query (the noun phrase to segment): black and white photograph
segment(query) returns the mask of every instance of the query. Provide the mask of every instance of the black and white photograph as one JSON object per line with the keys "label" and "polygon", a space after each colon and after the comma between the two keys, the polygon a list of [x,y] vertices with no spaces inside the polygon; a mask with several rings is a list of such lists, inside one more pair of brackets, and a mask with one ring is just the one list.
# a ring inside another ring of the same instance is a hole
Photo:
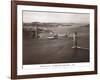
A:
{"label": "black and white photograph", "polygon": [[47,64],[64,63],[74,63],[89,62],[90,58],[90,48],[89,44],[90,34],[89,28],[90,30],[90,14],[88,13],[82,13],[68,12],[44,11],[27,10],[23,10],[22,13],[22,22],[23,26],[22,27],[22,32],[23,36],[22,38],[23,42],[22,47],[23,45],[23,65],[40,64]]}
{"label": "black and white photograph", "polygon": [[12,19],[11,30],[11,58],[11,73],[12,79],[32,78],[47,77],[67,76],[76,75],[78,75],[97,74],[97,6],[93,5],[85,5],[73,4],[53,3],[39,2],[35,2],[27,1],[29,2],[23,1],[16,1],[12,2],[12,16],[11,21]]}

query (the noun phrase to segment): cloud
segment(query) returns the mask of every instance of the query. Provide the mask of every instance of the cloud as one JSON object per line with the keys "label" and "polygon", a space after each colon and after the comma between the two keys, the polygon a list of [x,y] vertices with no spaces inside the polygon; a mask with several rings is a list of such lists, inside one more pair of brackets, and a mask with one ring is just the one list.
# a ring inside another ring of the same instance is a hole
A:
{"label": "cloud", "polygon": [[69,23],[69,22],[74,23],[89,23],[89,14],[86,14],[82,13],[84,14],[80,13],[81,14],[77,13],[62,13],[58,12],[60,13],[54,12],[41,12],[37,11],[39,12],[33,11],[23,11],[23,22],[32,22],[36,21],[43,22],[61,22],[59,23],[63,22],[66,23],[64,22]]}

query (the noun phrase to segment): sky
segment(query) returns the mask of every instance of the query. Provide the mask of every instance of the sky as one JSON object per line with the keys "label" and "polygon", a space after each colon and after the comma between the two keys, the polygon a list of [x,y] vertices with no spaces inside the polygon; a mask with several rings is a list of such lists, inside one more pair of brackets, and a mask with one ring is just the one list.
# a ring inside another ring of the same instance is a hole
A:
{"label": "sky", "polygon": [[89,17],[89,14],[79,13],[69,13],[65,12],[67,13],[55,12],[47,12],[33,11],[23,11],[23,22],[27,23],[36,22],[50,22],[63,23],[89,23],[90,20],[89,19],[90,15]]}

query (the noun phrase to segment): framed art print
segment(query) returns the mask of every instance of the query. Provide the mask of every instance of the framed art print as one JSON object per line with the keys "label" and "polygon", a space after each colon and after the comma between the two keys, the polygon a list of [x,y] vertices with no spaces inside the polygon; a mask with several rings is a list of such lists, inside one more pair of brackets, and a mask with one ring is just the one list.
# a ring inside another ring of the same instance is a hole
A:
{"label": "framed art print", "polygon": [[66,76],[79,75],[81,75],[96,74],[97,72],[97,6],[95,5],[86,5],[74,4],[54,3],[41,2],[21,1],[12,1],[12,10],[11,14],[12,18],[11,33],[11,76],[12,79],[31,78],[48,77]]}

